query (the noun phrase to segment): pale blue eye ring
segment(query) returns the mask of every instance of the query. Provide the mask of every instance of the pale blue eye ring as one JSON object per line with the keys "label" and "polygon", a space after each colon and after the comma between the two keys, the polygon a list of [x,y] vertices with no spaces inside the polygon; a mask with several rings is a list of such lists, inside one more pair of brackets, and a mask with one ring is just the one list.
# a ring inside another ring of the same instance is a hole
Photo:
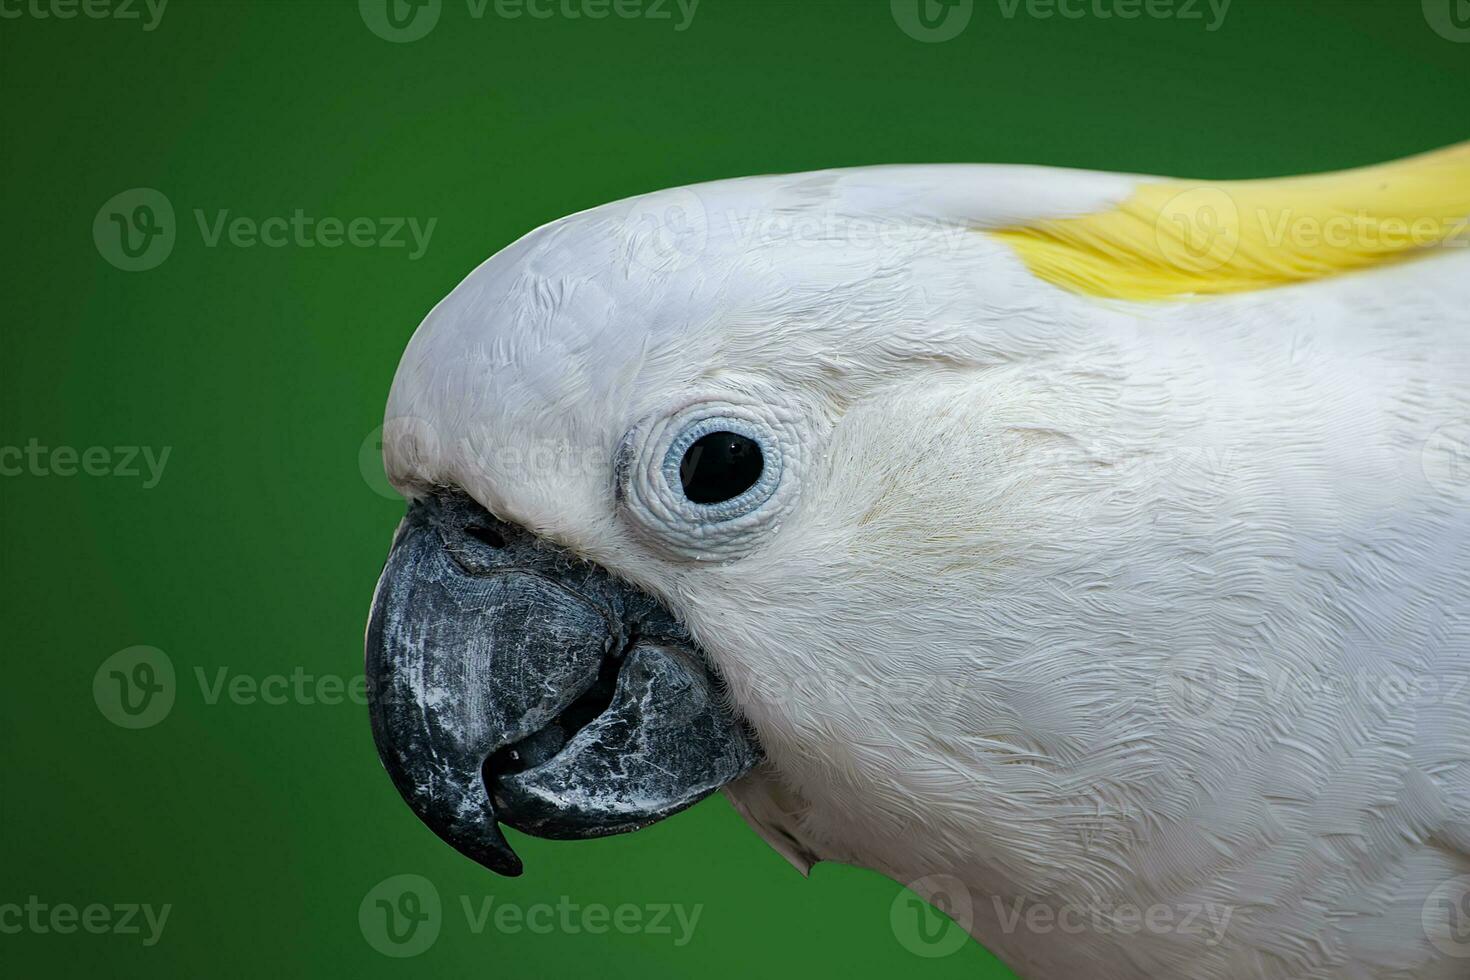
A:
{"label": "pale blue eye ring", "polygon": [[759,508],[773,496],[780,484],[782,472],[782,457],[779,447],[774,444],[769,431],[747,419],[717,414],[699,418],[686,425],[668,444],[661,467],[665,483],[673,494],[684,496],[684,487],[681,468],[691,447],[704,437],[717,433],[728,432],[742,437],[759,446],[762,466],[759,478],[745,491],[727,500],[706,504],[685,500],[685,505],[693,509],[701,521],[722,522],[744,516]]}
{"label": "pale blue eye ring", "polygon": [[753,385],[741,393],[689,392],[663,410],[650,413],[626,432],[614,453],[613,495],[623,516],[645,542],[671,558],[696,561],[732,561],[751,553],[779,529],[800,495],[803,444],[800,411],[776,392]]}

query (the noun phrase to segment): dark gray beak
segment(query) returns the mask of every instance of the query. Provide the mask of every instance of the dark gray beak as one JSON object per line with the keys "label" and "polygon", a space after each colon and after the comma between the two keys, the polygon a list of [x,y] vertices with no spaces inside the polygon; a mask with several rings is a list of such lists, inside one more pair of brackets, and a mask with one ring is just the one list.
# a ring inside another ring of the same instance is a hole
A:
{"label": "dark gray beak", "polygon": [[653,598],[490,514],[463,493],[445,492],[411,504],[394,542],[375,595],[365,646],[370,714],[377,750],[396,788],[422,821],[460,852],[502,875],[518,875],[522,867],[496,822],[545,838],[585,838],[635,830],[684,809],[749,770],[760,758],[759,746],[744,724],[725,708],[721,687],[682,626]]}

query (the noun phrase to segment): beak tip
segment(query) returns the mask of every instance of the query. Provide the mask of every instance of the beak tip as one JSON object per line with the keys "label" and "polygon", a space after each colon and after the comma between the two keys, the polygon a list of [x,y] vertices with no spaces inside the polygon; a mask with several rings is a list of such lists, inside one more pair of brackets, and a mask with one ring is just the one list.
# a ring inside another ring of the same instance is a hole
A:
{"label": "beak tip", "polygon": [[519,857],[507,850],[488,854],[480,854],[466,853],[466,855],[494,873],[503,877],[514,878],[522,876],[524,869],[523,864]]}
{"label": "beak tip", "polygon": [[460,853],[496,874],[506,877],[520,877],[523,872],[523,863],[506,839],[498,822],[492,814],[487,814],[481,826],[439,827],[431,824],[437,835]]}

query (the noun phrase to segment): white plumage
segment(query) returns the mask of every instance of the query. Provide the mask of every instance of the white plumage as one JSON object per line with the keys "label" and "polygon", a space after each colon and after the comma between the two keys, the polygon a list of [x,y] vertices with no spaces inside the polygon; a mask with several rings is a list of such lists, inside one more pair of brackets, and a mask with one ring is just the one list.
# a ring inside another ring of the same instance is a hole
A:
{"label": "white plumage", "polygon": [[[1447,246],[1415,260],[1299,285],[1213,298],[1137,303],[1077,296],[1038,279],[1007,245],[979,231],[1104,210],[1126,199],[1144,178],[1021,167],[912,166],[748,178],[653,194],[571,216],[531,233],[481,266],[429,315],[405,354],[388,407],[389,475],[408,493],[443,484],[661,596],[698,638],[767,751],[767,766],[727,791],[753,826],[801,869],[821,858],[866,865],[908,884],[952,875],[969,891],[969,931],[1026,978],[1449,980],[1470,974],[1470,463],[1461,454],[1470,426],[1470,249]],[[703,553],[661,539],[658,522],[615,493],[615,465],[635,432],[693,400],[714,398],[783,418],[783,511],[737,535],[709,535]],[[1170,928],[1099,928],[1126,906],[1174,909]],[[1008,916],[1036,904],[1086,925],[1041,935]],[[1206,917],[1195,931],[1178,926],[1189,908]]]}

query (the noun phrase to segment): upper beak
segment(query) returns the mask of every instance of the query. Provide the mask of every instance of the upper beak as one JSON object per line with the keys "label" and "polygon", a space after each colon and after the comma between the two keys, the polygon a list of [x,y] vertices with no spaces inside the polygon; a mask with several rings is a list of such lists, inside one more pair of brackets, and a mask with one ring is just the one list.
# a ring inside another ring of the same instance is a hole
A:
{"label": "upper beak", "polygon": [[760,759],[760,748],[744,724],[725,708],[720,686],[685,630],[657,601],[594,566],[495,518],[463,493],[445,492],[411,504],[400,526],[374,598],[365,647],[371,721],[379,754],[396,787],[421,820],[459,851],[500,874],[518,875],[522,868],[496,821],[539,836],[561,838],[593,837],[637,829],[687,807],[747,771]]}

